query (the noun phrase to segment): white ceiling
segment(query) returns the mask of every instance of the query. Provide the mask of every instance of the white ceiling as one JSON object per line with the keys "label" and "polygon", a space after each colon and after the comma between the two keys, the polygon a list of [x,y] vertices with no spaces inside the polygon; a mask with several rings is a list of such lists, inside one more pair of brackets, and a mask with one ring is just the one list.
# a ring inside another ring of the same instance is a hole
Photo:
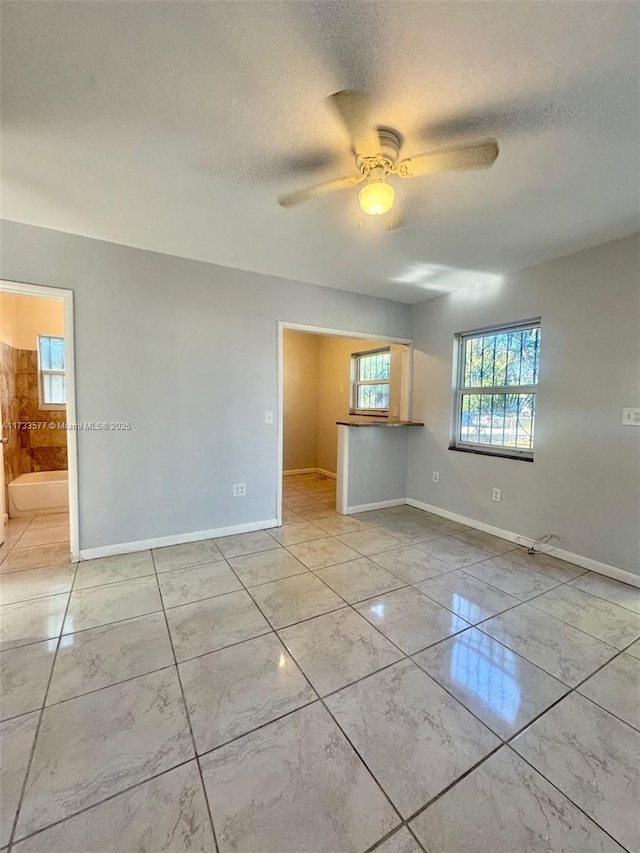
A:
{"label": "white ceiling", "polygon": [[[640,143],[638,4],[618,2],[288,2],[2,2],[3,217],[166,253],[412,303],[504,273],[637,231],[640,202],[637,156]],[[288,210],[276,206],[278,194],[352,171],[347,135],[322,100],[345,87],[372,92],[375,122],[396,128],[404,135],[403,157],[451,143],[495,135],[502,151],[493,169],[395,183],[404,228],[391,232],[360,228],[356,189]]]}

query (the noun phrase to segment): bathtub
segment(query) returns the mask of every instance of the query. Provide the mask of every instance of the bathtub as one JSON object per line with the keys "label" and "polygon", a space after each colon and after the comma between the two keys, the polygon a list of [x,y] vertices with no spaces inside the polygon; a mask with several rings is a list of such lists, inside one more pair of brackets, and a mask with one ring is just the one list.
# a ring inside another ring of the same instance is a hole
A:
{"label": "bathtub", "polygon": [[69,511],[68,483],[68,474],[65,470],[21,474],[8,484],[9,517],[32,516]]}

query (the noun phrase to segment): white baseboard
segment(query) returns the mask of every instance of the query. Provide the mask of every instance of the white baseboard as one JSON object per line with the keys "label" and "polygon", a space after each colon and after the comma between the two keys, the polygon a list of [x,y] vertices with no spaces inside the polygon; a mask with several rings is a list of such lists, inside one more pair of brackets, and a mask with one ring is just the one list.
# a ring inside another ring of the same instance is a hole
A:
{"label": "white baseboard", "polygon": [[317,468],[316,471],[317,473],[333,479],[337,479],[337,474],[326,469],[321,468]]}
{"label": "white baseboard", "polygon": [[132,542],[115,544],[80,550],[80,560],[85,560],[136,552],[179,544],[194,542],[226,536],[277,527],[279,523],[277,519],[271,519],[263,521],[247,523],[220,528],[142,540]]}
{"label": "white baseboard", "polygon": [[[501,538],[528,546],[533,545],[535,541],[531,538],[502,529],[414,499],[409,498],[403,503],[466,525]],[[554,548],[553,556],[575,565],[636,587],[640,588],[640,576],[627,570],[586,557],[560,548]]]}
{"label": "white baseboard", "polygon": [[320,474],[334,479],[338,476],[335,473],[322,468],[314,467],[312,468],[292,469],[283,471],[283,476],[290,476],[302,474]]}
{"label": "white baseboard", "polygon": [[408,502],[405,498],[398,498],[389,500],[354,506],[347,507],[346,512],[347,515],[380,509],[404,505]]}

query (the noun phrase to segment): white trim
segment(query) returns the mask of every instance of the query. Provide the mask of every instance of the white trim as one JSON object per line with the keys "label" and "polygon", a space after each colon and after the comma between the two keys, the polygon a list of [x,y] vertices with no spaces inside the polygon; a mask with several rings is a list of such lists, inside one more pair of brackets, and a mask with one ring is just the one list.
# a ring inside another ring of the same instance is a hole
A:
{"label": "white trim", "polygon": [[189,543],[243,533],[272,528],[280,526],[277,519],[269,519],[264,521],[239,524],[220,528],[173,535],[125,543],[121,543],[80,550],[80,559],[85,560],[136,552],[173,545]]}
{"label": "white trim", "polygon": [[293,323],[285,321],[279,321],[278,325],[282,328],[296,331],[307,332],[318,335],[333,336],[367,340],[378,340],[382,343],[386,342],[395,343],[414,344],[413,338],[395,337],[376,332],[357,332],[341,329],[336,329],[324,327]]}
{"label": "white trim", "polygon": [[[77,423],[76,396],[74,325],[73,290],[2,280],[0,280],[0,291],[26,296],[62,300],[64,308],[64,325],[66,372],[66,392],[67,396],[66,409],[66,423]],[[80,559],[78,474],[77,435],[75,430],[67,430],[68,481],[69,485],[69,510],[70,548],[72,561]]]}
{"label": "white trim", "polygon": [[337,479],[337,474],[336,472],[332,472],[326,469],[321,468],[317,468],[316,470],[318,474],[320,474],[333,479]]}
{"label": "white trim", "polygon": [[347,515],[392,507],[404,505],[408,502],[405,498],[399,498],[348,507],[345,513]]}
{"label": "white trim", "polygon": [[341,424],[337,426],[337,469],[336,498],[336,511],[341,514],[348,514],[348,488],[349,466],[349,427]]}
{"label": "white trim", "polygon": [[[509,541],[517,542],[526,546],[534,545],[535,540],[528,537],[487,524],[409,497],[404,503],[417,508],[466,525]],[[640,588],[640,576],[630,571],[608,564],[559,548],[554,548],[552,555],[557,558],[586,569],[636,587]]]}

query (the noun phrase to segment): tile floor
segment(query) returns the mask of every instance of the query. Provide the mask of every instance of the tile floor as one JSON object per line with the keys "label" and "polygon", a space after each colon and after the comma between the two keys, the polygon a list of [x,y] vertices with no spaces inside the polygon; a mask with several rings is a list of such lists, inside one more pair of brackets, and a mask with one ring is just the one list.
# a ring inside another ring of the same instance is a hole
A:
{"label": "tile floor", "polygon": [[62,532],[65,518],[12,521],[0,553],[0,748],[1,768],[0,849],[5,853],[357,853],[375,849],[381,853],[608,853],[640,850],[640,770],[640,591],[544,555],[530,556],[507,542],[408,506],[345,517],[335,513],[334,481],[311,474],[285,478],[283,528],[71,565]]}

